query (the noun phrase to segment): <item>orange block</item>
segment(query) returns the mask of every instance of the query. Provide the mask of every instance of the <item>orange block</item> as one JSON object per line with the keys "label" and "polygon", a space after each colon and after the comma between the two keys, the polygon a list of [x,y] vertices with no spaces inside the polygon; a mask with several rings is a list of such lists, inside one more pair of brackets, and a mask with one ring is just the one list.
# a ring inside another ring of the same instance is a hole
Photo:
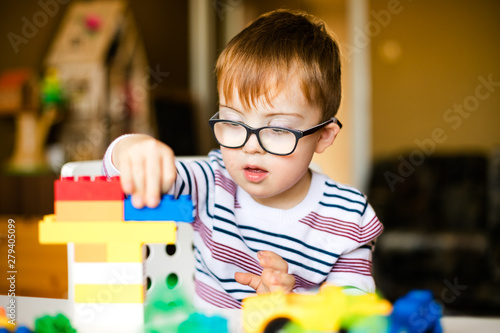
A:
{"label": "orange block", "polygon": [[116,221],[118,222],[123,221],[123,201],[55,201],[55,207],[56,221],[59,222],[82,221]]}
{"label": "orange block", "polygon": [[102,262],[107,262],[107,244],[85,244],[76,243],[74,246],[74,262],[93,262],[97,263]]}

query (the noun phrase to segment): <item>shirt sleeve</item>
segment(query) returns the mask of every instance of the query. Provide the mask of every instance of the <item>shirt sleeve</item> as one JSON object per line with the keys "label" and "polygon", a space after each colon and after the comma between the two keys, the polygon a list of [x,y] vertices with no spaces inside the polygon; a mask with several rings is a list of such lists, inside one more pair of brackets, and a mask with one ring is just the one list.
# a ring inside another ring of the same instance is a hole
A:
{"label": "shirt sleeve", "polygon": [[112,161],[112,153],[115,146],[119,141],[128,136],[135,135],[133,134],[125,134],[115,139],[108,147],[106,151],[103,159],[102,172],[104,176],[111,177],[118,176],[120,175],[120,171],[116,168]]}
{"label": "shirt sleeve", "polygon": [[371,206],[367,203],[367,208],[361,217],[358,247],[348,252],[341,254],[332,268],[325,282],[334,284],[338,286],[344,287],[345,292],[349,294],[356,294],[371,293],[375,292],[375,283],[372,274],[372,253],[376,239],[383,232],[383,225],[378,219]]}

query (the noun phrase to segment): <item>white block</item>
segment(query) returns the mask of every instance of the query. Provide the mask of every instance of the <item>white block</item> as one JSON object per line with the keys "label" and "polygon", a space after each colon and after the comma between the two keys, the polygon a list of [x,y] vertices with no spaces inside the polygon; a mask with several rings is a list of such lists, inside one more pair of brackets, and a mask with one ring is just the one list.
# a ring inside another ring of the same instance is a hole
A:
{"label": "white block", "polygon": [[121,303],[111,304],[87,303],[85,304],[75,304],[72,322],[78,333],[95,333],[99,332],[106,333],[142,333],[144,324],[144,308],[143,304],[128,303],[126,304]]}
{"label": "white block", "polygon": [[143,284],[144,279],[143,268],[143,263],[73,263],[73,284],[112,284],[116,285],[133,284]]}

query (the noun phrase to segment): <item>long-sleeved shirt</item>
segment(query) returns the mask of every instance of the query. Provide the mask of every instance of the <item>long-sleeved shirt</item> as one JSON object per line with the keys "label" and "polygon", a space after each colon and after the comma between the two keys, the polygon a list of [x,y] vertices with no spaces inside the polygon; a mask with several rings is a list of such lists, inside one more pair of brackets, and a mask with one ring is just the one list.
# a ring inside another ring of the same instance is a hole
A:
{"label": "long-sleeved shirt", "polygon": [[[195,276],[195,306],[207,307],[240,308],[242,299],[255,293],[251,287],[237,283],[234,278],[235,272],[249,272],[260,276],[262,269],[256,255],[258,251],[265,250],[272,251],[281,256],[288,264],[288,273],[295,277],[295,291],[316,287],[325,282],[345,287],[352,292],[374,292],[375,284],[371,273],[372,255],[375,239],[381,234],[383,227],[363,194],[352,187],[338,183],[323,174],[313,172],[310,188],[304,200],[292,209],[279,209],[265,206],[258,203],[232,180],[225,167],[220,151],[214,150],[209,155],[209,159],[191,162],[176,161],[177,177],[171,192],[176,195],[191,194],[195,207],[194,234]],[[112,144],[106,153],[103,166],[105,174],[109,176],[120,175],[111,162]]]}

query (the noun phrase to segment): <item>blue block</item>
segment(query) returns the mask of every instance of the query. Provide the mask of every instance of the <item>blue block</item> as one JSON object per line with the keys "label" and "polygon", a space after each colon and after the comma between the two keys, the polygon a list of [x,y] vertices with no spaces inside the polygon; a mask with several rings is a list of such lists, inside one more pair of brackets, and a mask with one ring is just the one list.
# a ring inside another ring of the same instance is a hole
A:
{"label": "blue block", "polygon": [[429,290],[413,290],[404,296],[396,300],[394,304],[392,313],[390,316],[390,326],[389,333],[398,333],[402,332],[413,333],[427,332],[434,333],[442,333],[443,331],[440,322],[442,314],[442,309],[439,303],[434,300],[432,292]]}
{"label": "blue block", "polygon": [[126,197],[124,203],[124,221],[165,221],[186,222],[190,222],[194,221],[193,214],[194,207],[190,195],[182,195],[176,200],[173,195],[166,195],[165,193],[162,197],[159,205],[155,208],[144,207],[140,209],[133,207],[132,205],[130,196]]}

